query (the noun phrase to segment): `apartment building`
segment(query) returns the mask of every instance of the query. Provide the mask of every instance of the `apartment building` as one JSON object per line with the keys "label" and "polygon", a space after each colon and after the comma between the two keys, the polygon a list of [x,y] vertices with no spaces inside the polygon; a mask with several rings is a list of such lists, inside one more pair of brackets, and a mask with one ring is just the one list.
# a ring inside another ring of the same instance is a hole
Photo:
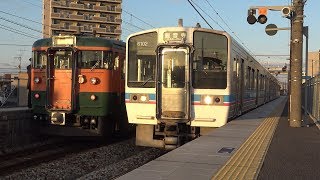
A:
{"label": "apartment building", "polygon": [[96,36],[103,37],[107,37],[113,39],[120,39],[121,33],[121,25],[122,21],[121,16],[122,10],[121,8],[122,0],[43,0],[43,37],[51,37],[52,35],[65,34],[74,34],[80,31],[82,33],[87,34],[91,34],[96,33]]}

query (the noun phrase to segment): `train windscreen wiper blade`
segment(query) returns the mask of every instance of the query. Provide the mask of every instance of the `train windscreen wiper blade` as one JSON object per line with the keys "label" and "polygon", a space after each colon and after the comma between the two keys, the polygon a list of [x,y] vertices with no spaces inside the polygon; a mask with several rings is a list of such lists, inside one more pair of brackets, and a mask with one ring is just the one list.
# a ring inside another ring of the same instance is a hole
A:
{"label": "train windscreen wiper blade", "polygon": [[153,77],[150,77],[140,86],[143,87],[151,80],[153,80]]}
{"label": "train windscreen wiper blade", "polygon": [[99,65],[100,61],[99,59],[91,68],[91,71],[97,67]]}

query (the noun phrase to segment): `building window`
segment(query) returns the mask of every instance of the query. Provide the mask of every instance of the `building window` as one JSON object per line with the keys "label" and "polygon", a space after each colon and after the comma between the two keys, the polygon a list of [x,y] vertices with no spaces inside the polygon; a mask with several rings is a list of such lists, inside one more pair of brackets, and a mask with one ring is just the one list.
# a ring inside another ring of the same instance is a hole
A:
{"label": "building window", "polygon": [[115,32],[116,27],[114,26],[110,26],[110,32]]}
{"label": "building window", "polygon": [[60,11],[60,9],[55,8],[53,9],[54,13],[59,13]]}
{"label": "building window", "polygon": [[116,9],[114,5],[111,5],[110,7],[110,11],[115,11],[115,9]]}
{"label": "building window", "polygon": [[115,16],[110,15],[112,16],[110,16],[110,21],[113,22],[115,22]]}

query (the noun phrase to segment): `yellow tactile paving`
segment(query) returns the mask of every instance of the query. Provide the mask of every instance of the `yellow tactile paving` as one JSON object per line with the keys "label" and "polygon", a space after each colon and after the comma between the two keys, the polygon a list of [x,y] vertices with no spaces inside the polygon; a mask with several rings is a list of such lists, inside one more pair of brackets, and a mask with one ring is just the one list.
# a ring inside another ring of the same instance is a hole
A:
{"label": "yellow tactile paving", "polygon": [[269,146],[278,123],[279,119],[284,107],[286,100],[284,100],[269,117],[264,120],[261,124],[255,131],[246,141],[235,153],[224,166],[219,169],[219,170],[212,179],[216,180],[223,179],[256,179],[262,165],[265,156]]}

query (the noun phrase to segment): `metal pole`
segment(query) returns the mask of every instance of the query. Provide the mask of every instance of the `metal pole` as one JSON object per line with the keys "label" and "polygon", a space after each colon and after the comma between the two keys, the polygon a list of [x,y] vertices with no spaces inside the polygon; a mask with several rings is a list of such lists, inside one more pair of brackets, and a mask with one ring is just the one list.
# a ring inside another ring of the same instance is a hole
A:
{"label": "metal pole", "polygon": [[314,60],[310,61],[312,62],[312,68],[311,79],[313,76],[313,66]]}
{"label": "metal pole", "polygon": [[303,27],[303,33],[306,38],[306,42],[305,51],[306,55],[305,56],[305,81],[304,86],[305,84],[304,93],[304,115],[307,116],[307,83],[308,67],[308,26],[304,26],[306,27]]}
{"label": "metal pole", "polygon": [[304,4],[303,0],[294,0],[293,6],[294,6],[295,11],[295,15],[293,16],[292,31],[292,57],[291,62],[292,66],[291,73],[291,102],[290,123],[290,127],[301,127],[301,95],[302,73],[302,68],[303,34],[303,14]]}

